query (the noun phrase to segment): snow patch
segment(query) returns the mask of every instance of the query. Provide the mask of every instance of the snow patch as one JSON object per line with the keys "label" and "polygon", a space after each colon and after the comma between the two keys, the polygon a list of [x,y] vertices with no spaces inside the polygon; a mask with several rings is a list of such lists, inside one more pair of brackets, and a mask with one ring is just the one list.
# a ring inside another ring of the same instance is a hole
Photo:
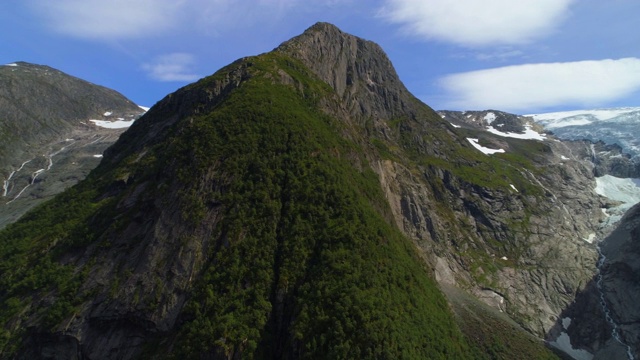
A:
{"label": "snow patch", "polygon": [[516,187],[512,184],[510,184],[510,187],[517,192],[519,192]]}
{"label": "snow patch", "polygon": [[138,105],[138,107],[145,111],[146,113],[150,108],[151,107],[147,107]]}
{"label": "snow patch", "polygon": [[507,260],[509,259],[505,256],[502,256],[501,259],[506,261]]}
{"label": "snow patch", "polygon": [[621,205],[611,208],[605,210],[610,217],[609,222],[617,222],[627,210],[640,201],[640,179],[626,178],[619,178],[609,175],[604,175],[604,176],[596,178],[596,186],[594,190],[596,193],[612,200],[621,202]]}
{"label": "snow patch", "polygon": [[593,355],[587,351],[582,349],[574,349],[571,344],[569,335],[563,331],[559,337],[554,341],[549,344],[561,350],[576,360],[593,360]]}
{"label": "snow patch", "polygon": [[112,114],[112,112],[108,111],[104,113],[103,116],[111,116]]}
{"label": "snow patch", "polygon": [[525,131],[526,132],[522,133],[502,132],[490,126],[487,129],[487,131],[496,135],[504,137],[516,138],[520,139],[541,140],[546,140],[546,135],[537,132],[531,129],[531,125],[525,125]]}
{"label": "snow patch", "polygon": [[583,238],[583,240],[591,244],[592,243],[593,243],[596,238],[596,234],[594,233],[590,233],[592,234],[589,234],[587,238]]}
{"label": "snow patch", "polygon": [[503,149],[492,149],[481,146],[478,142],[479,140],[475,138],[467,138],[467,139],[471,144],[474,147],[483,153],[489,155],[496,153],[503,153],[506,151]]}
{"label": "snow patch", "polygon": [[496,115],[492,112],[490,112],[485,115],[484,120],[488,123],[486,124],[491,124],[492,122],[496,120]]}
{"label": "snow patch", "polygon": [[97,158],[101,158],[104,156],[101,154],[96,154],[94,155],[93,156],[93,157]]}
{"label": "snow patch", "polygon": [[461,126],[453,124],[454,123],[449,123],[455,128],[460,128]]}
{"label": "snow patch", "polygon": [[563,155],[561,155],[561,159],[564,160],[571,160],[569,158]]}
{"label": "snow patch", "polygon": [[92,122],[97,126],[105,128],[114,129],[128,128],[129,127],[133,124],[134,120],[128,121],[122,121],[120,120],[114,121],[92,120],[88,120]]}
{"label": "snow patch", "polygon": [[15,63],[7,63],[9,64],[5,64],[4,66],[16,67],[19,65]]}
{"label": "snow patch", "polygon": [[555,347],[561,350],[576,360],[593,360],[593,355],[587,351],[582,349],[574,349],[571,343],[570,338],[566,331],[571,323],[571,318],[567,317],[562,319],[562,324],[563,328],[561,333],[555,341],[549,343],[550,345]]}

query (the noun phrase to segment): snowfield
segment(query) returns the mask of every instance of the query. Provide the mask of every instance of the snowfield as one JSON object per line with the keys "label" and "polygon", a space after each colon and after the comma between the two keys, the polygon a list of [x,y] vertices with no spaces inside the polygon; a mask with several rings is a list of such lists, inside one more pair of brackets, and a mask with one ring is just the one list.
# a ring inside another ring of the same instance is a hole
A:
{"label": "snowfield", "polygon": [[485,147],[482,146],[478,143],[479,139],[473,138],[467,138],[467,139],[471,144],[473,146],[484,154],[491,155],[495,153],[503,153],[506,151],[503,149],[493,149]]}
{"label": "snowfield", "polygon": [[525,132],[523,133],[502,132],[489,125],[487,129],[488,133],[489,132],[499,136],[506,137],[522,139],[537,140],[545,140],[546,136],[535,131],[531,129],[531,125],[525,125]]}
{"label": "snowfield", "polygon": [[128,128],[129,127],[133,124],[134,120],[126,121],[119,120],[115,121],[93,120],[88,120],[92,122],[97,126],[105,128],[114,129]]}

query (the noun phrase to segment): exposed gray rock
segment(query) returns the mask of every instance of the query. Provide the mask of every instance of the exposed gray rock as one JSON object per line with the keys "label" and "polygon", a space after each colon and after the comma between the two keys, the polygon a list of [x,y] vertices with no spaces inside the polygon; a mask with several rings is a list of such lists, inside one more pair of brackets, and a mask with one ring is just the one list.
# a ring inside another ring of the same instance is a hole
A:
{"label": "exposed gray rock", "polygon": [[617,145],[608,145],[601,141],[593,142],[586,140],[577,140],[573,141],[567,140],[562,140],[571,150],[573,155],[577,158],[589,161],[594,164],[594,176],[599,177],[605,175],[610,175],[622,178],[640,178],[640,159],[636,158],[632,158],[630,154],[624,153],[622,148]]}

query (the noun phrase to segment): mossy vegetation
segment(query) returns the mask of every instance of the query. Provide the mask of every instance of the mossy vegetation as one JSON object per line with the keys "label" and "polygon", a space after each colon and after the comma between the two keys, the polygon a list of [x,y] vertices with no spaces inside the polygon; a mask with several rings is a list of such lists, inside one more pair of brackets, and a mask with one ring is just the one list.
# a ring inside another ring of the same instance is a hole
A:
{"label": "mossy vegetation", "polygon": [[[62,263],[60,259],[64,254],[91,243],[108,224],[96,219],[96,215],[113,207],[109,200],[95,201],[96,192],[89,186],[80,185],[68,190],[53,201],[43,204],[26,215],[18,222],[10,225],[0,233],[0,302],[0,322],[5,325],[0,334],[0,349],[14,349],[16,337],[20,332],[7,331],[6,325],[10,320],[14,322],[32,316],[41,317],[40,327],[53,328],[74,311],[77,306],[89,295],[78,292],[86,275],[87,268]],[[45,294],[49,295],[49,303],[45,305],[37,302]]]}
{"label": "mossy vegetation", "polygon": [[443,290],[450,301],[458,324],[469,341],[475,359],[484,360],[510,359],[533,360],[550,360],[559,358],[553,351],[545,347],[543,343],[520,327],[503,313],[482,303],[476,299],[458,289],[444,286]]}

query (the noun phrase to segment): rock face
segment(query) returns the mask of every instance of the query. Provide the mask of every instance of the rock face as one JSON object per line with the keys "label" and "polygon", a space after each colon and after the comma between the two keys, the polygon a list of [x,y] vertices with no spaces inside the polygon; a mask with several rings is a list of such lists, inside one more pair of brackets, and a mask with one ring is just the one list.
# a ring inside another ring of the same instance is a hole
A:
{"label": "rock face", "polygon": [[109,129],[96,126],[90,119],[111,121],[119,119],[134,120],[144,111],[117,92],[68,75],[47,66],[18,62],[13,64],[0,66],[0,161],[0,176],[4,182],[0,198],[0,228],[16,220],[28,210],[44,200],[48,199],[85,177],[89,171],[97,166],[103,151],[117,139],[124,129]]}
{"label": "rock face", "polygon": [[600,244],[601,258],[599,264],[599,272],[582,293],[578,294],[575,302],[564,312],[563,316],[572,319],[566,331],[574,348],[584,349],[593,355],[593,359],[637,359],[640,355],[640,312],[637,305],[637,300],[640,295],[640,286],[638,282],[640,271],[639,257],[640,253],[640,205],[636,205],[627,212],[618,225]]}
{"label": "rock face", "polygon": [[[596,276],[597,249],[592,242],[599,234],[605,201],[594,194],[593,166],[560,142],[504,137],[446,114],[438,114],[407,92],[380,46],[344,33],[330,24],[319,23],[265,55],[240,59],[211,76],[167,96],[142,117],[107,150],[103,162],[86,180],[0,234],[3,260],[1,289],[4,352],[28,358],[45,358],[52,353],[78,354],[78,358],[197,357],[210,359],[266,357],[423,358],[437,354],[451,358],[480,358],[491,348],[490,358],[552,358],[549,354],[510,349],[491,335],[492,347],[467,341],[482,324],[459,289],[472,293],[540,338],[560,323],[562,313]],[[423,268],[424,263],[457,300],[458,327],[454,323],[447,305]],[[492,123],[516,133],[535,127],[503,113],[494,113]],[[485,155],[470,144],[470,137],[484,147],[504,149],[505,154]],[[486,124],[492,117],[486,113],[471,114]]]}
{"label": "rock face", "polygon": [[615,144],[609,145],[601,141],[595,142],[585,141],[570,141],[566,140],[562,141],[569,146],[576,157],[581,158],[594,164],[594,176],[599,177],[605,175],[609,175],[621,178],[640,178],[640,161],[636,158],[632,158],[630,154],[625,153],[621,147]]}
{"label": "rock face", "polygon": [[353,36],[349,36],[331,24],[319,23],[306,30],[303,34],[280,45],[275,51],[286,53],[300,60],[317,75],[334,89],[351,116],[376,120],[380,119],[389,120],[395,117],[415,116],[418,111],[413,104],[414,99],[399,79],[390,61],[380,46],[372,42]]}

